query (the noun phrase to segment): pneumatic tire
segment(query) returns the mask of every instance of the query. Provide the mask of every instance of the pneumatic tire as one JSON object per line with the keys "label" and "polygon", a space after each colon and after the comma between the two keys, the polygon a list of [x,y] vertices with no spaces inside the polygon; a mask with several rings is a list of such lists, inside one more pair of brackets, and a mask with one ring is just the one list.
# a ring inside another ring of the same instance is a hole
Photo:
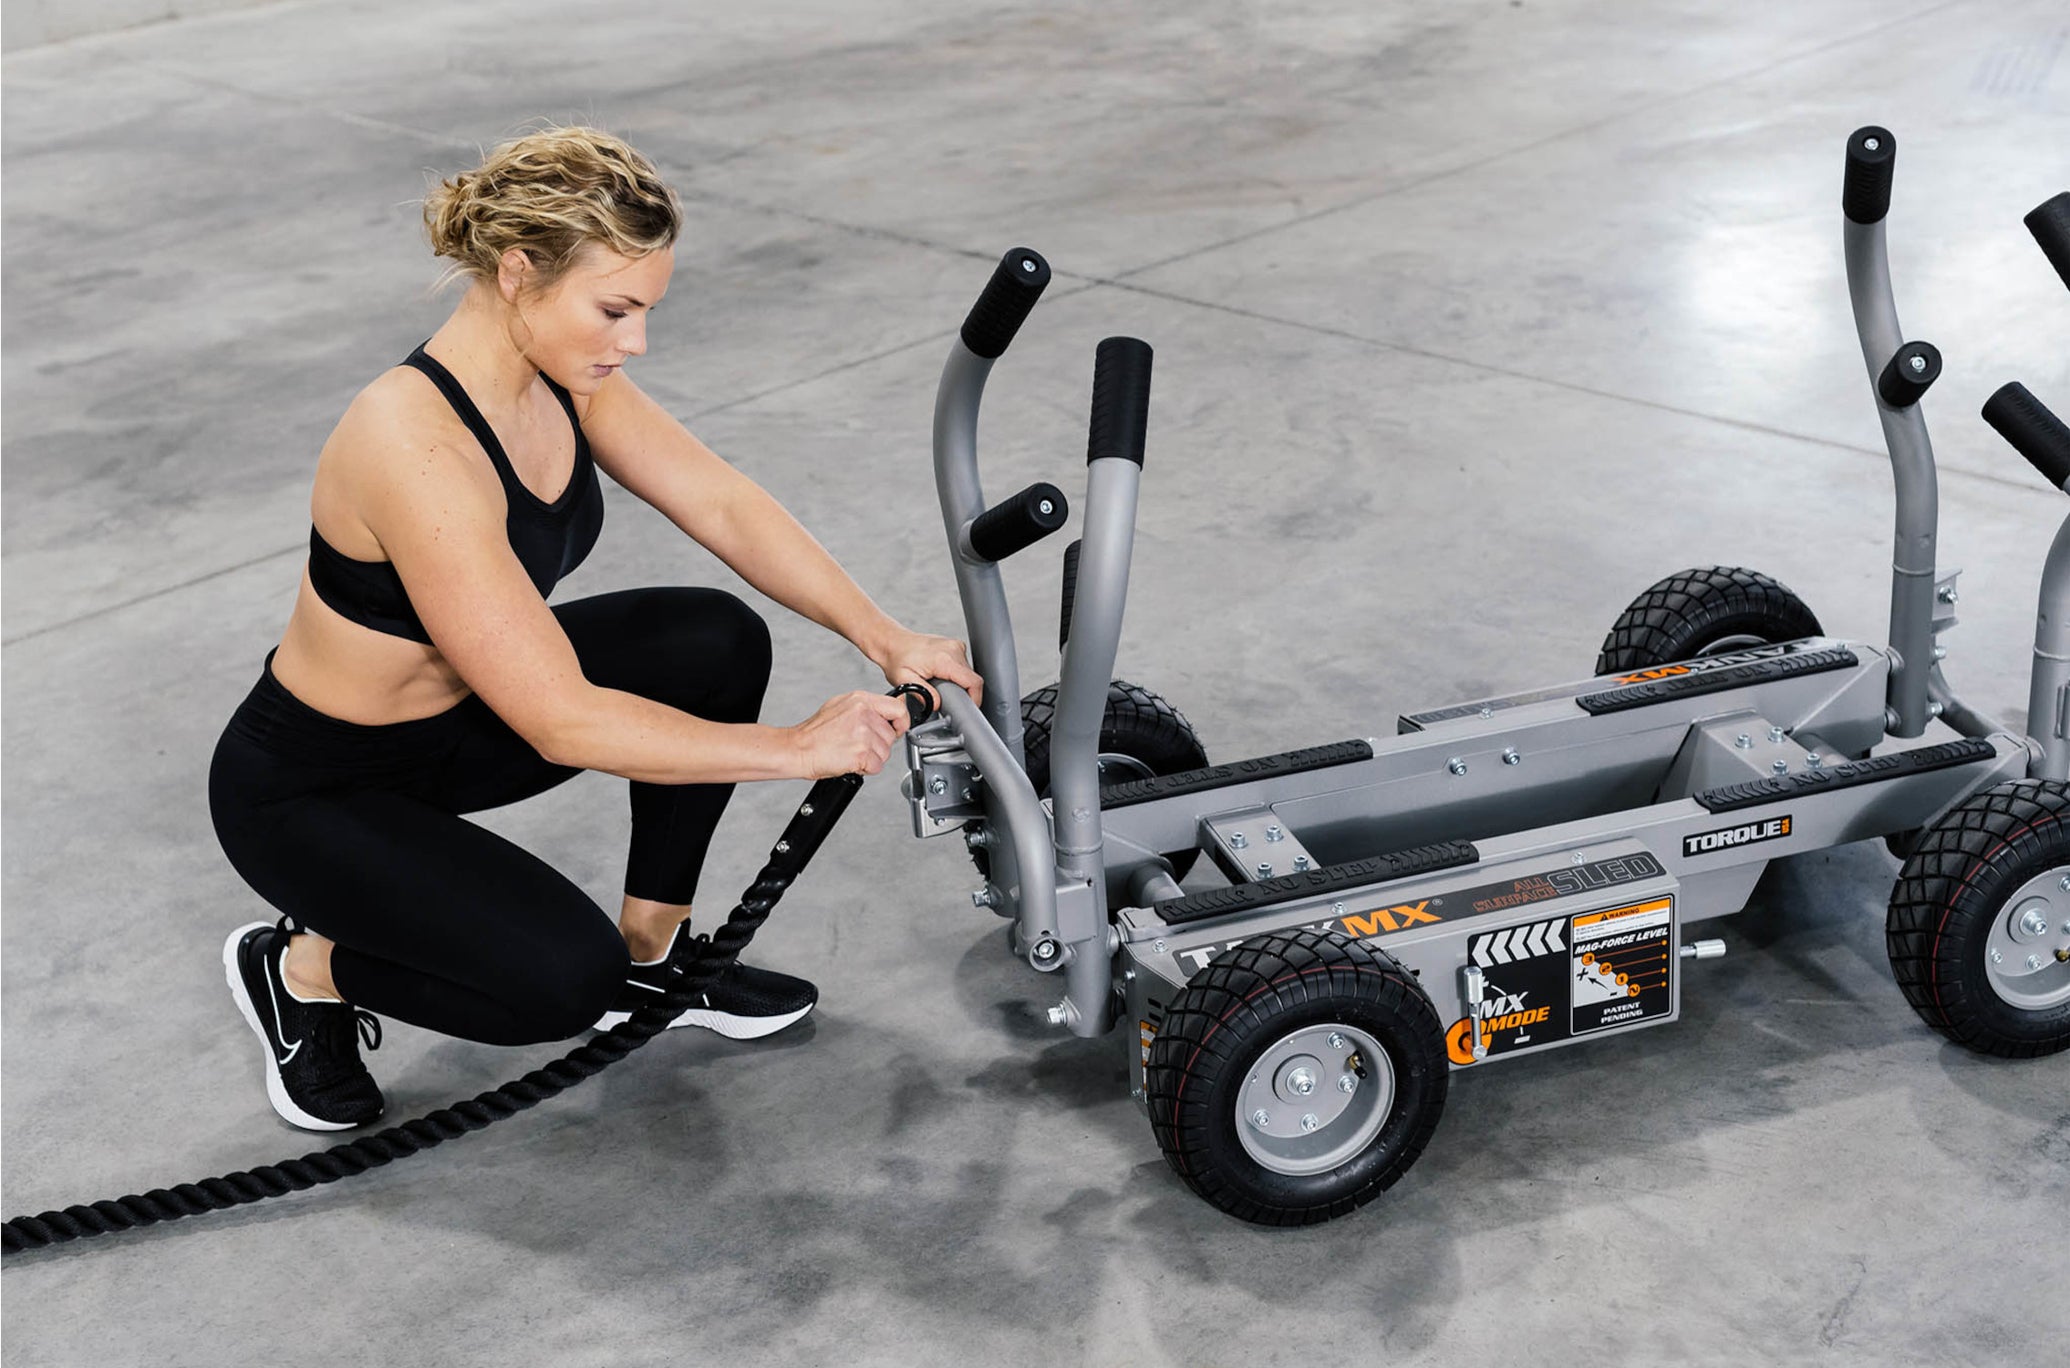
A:
{"label": "pneumatic tire", "polygon": [[1920,1018],[1947,1038],[1978,1053],[2010,1058],[2036,1057],[2070,1048],[2070,888],[2070,783],[2022,778],[1992,786],[1961,801],[1924,832],[1902,867],[1890,901],[1886,925],[1887,950],[1896,981]]}
{"label": "pneumatic tire", "polygon": [[[1122,680],[1113,680],[1109,686],[1098,743],[1101,787],[1207,767],[1209,760],[1190,722],[1172,705],[1152,691]],[[1026,772],[1039,798],[1050,796],[1050,751],[1059,687],[1051,684],[1031,693],[1021,700]],[[1176,877],[1183,878],[1199,853],[1195,850],[1167,853]],[[981,876],[990,877],[988,851],[976,846],[971,853]]]}
{"label": "pneumatic tire", "polygon": [[1599,676],[1655,667],[1755,645],[1779,643],[1824,634],[1816,615],[1791,590],[1765,574],[1740,567],[1712,566],[1687,569],[1657,582],[1634,600],[1617,619],[1600,649],[1594,672]]}
{"label": "pneumatic tire", "polygon": [[1263,1225],[1308,1225],[1351,1212],[1393,1185],[1421,1154],[1443,1113],[1450,1070],[1437,1013],[1416,980],[1387,954],[1333,933],[1299,931],[1259,936],[1217,956],[1175,997],[1152,1043],[1145,1084],[1154,1134],[1169,1165],[1194,1192],[1232,1217]]}

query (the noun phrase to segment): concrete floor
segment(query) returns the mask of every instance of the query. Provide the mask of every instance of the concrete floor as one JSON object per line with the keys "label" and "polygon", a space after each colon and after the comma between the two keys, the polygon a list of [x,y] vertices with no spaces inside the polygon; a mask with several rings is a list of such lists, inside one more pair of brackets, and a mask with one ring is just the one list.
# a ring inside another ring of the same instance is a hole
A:
{"label": "concrete floor", "polygon": [[[982,438],[995,493],[1044,477],[1077,489],[1094,342],[1131,332],[1158,348],[1148,473],[1121,673],[1168,694],[1222,759],[1391,730],[1396,713],[1587,674],[1605,628],[1637,590],[1685,564],[1752,564],[1793,585],[1836,633],[1877,640],[1887,611],[1891,484],[1849,319],[1838,232],[1842,140],[1879,121],[1902,141],[1891,240],[1902,318],[1949,359],[1928,411],[1942,457],[1942,564],[1968,567],[1948,674],[1976,706],[2019,720],[2040,562],[2066,507],[1975,416],[2008,377],[2069,408],[2070,305],[2018,218],[2064,184],[2070,70],[2059,3],[1574,3],[1001,5],[945,0],[416,4],[310,0],[10,53],[5,81],[4,1207],[12,1214],[222,1172],[315,1147],[274,1120],[216,957],[224,930],[266,912],[218,852],[203,804],[208,751],[286,619],[305,542],[312,457],[351,395],[445,316],[411,201],[530,116],[598,120],[653,154],[685,195],[690,229],[639,382],[790,505],[882,602],[912,625],[960,630],[929,479],[928,412],[946,342],[1000,251],[1024,242],[1049,256],[1058,280],[993,379]],[[3,1285],[9,1363],[1446,1364],[2057,1363],[2069,1327],[2070,1057],[2004,1065],[1951,1048],[1917,1021],[1889,979],[1881,923],[1895,864],[1873,843],[1779,863],[1723,931],[1733,953],[1689,971],[1681,1024],[1457,1078],[1437,1140],[1397,1189],[1354,1219],[1287,1233],[1226,1220],[1173,1179],[1122,1084],[1121,1042],[1063,1040],[1038,1024],[1050,987],[1007,959],[955,843],[915,844],[893,781],[874,781],[757,944],[755,959],[817,978],[825,999],[808,1026],[755,1046],[672,1037],[569,1096],[463,1143],[319,1193],[10,1262]],[[626,836],[621,781],[597,775],[486,818],[612,901]],[[373,1065],[397,1119],[492,1085],[554,1053],[483,1048],[392,1024]],[[607,536],[562,596],[650,582],[738,582],[615,488]],[[872,672],[845,644],[770,605],[780,665],[766,716],[787,723]],[[739,795],[705,882],[713,902],[746,882],[802,788],[767,784]],[[1012,565],[1030,688],[1054,658],[1055,554]]]}

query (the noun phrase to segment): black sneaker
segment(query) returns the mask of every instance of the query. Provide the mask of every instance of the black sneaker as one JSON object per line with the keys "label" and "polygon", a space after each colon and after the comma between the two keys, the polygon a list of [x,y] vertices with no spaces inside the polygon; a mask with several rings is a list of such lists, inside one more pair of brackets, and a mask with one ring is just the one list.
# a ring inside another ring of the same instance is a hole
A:
{"label": "black sneaker", "polygon": [[[817,1001],[817,987],[803,979],[734,962],[701,997],[700,1004],[681,1012],[668,1027],[703,1026],[731,1039],[751,1039],[769,1035],[802,1019]],[[663,959],[652,964],[633,963],[625,986],[594,1029],[607,1030],[629,1019],[634,1011],[657,1000],[678,982],[688,967],[708,949],[709,939],[705,935],[687,936],[680,924]]]}
{"label": "black sneaker", "polygon": [[385,1101],[358,1054],[360,1037],[370,1050],[379,1046],[382,1028],[374,1015],[341,1002],[306,1002],[289,995],[281,975],[281,959],[291,933],[284,917],[278,926],[255,922],[230,933],[222,951],[227,982],[241,1013],[266,1046],[266,1082],[269,1099],[277,1113],[292,1125],[311,1130],[342,1130],[369,1123],[381,1115]]}

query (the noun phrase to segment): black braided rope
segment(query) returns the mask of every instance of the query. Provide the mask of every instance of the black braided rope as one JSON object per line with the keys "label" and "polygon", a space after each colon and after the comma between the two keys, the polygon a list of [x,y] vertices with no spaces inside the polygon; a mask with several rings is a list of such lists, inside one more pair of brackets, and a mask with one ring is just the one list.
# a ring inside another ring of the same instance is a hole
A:
{"label": "black braided rope", "polygon": [[251,1203],[337,1181],[435,1147],[539,1104],[611,1066],[658,1035],[735,961],[817,849],[861,785],[861,776],[845,774],[817,782],[756,878],[700,958],[685,968],[681,982],[653,1005],[642,1007],[628,1020],[514,1081],[370,1135],[304,1156],[196,1182],[9,1219],[0,1226],[0,1256],[138,1228]]}

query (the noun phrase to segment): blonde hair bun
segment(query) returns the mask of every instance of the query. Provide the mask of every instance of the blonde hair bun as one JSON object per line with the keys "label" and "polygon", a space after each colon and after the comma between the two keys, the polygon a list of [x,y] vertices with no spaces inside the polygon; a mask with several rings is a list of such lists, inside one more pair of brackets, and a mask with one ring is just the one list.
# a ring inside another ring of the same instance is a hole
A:
{"label": "blonde hair bun", "polygon": [[440,180],[423,200],[423,219],[434,253],[455,263],[440,283],[460,275],[494,280],[502,255],[513,247],[524,251],[537,269],[532,288],[550,288],[587,244],[598,243],[626,257],[638,257],[671,246],[681,231],[682,205],[649,160],[617,136],[588,126],[550,126],[498,144],[475,169]]}

